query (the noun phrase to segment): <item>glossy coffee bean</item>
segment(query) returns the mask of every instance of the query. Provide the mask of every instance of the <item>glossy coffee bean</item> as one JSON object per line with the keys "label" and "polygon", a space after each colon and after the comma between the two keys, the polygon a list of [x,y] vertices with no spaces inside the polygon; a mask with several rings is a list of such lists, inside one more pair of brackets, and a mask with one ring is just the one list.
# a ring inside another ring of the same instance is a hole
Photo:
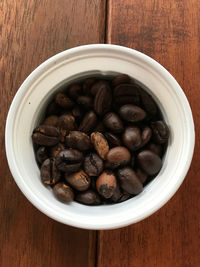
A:
{"label": "glossy coffee bean", "polygon": [[48,157],[48,152],[46,147],[44,146],[43,146],[39,147],[39,148],[36,152],[36,158],[37,160],[40,164],[44,162]]}
{"label": "glossy coffee bean", "polygon": [[76,118],[74,119],[80,120],[83,116],[83,111],[79,105],[75,105],[72,110],[72,115]]}
{"label": "glossy coffee bean", "polygon": [[40,176],[43,183],[48,185],[52,185],[59,181],[60,177],[61,177],[61,173],[60,172],[57,168],[55,163],[55,159],[53,158],[49,159],[48,157],[42,164],[40,171]]}
{"label": "glossy coffee bean", "polygon": [[96,187],[99,194],[103,196],[103,197],[107,199],[107,198],[111,198],[114,193],[115,190],[117,186],[116,178],[113,172],[109,171],[105,171],[97,178],[96,183]]}
{"label": "glossy coffee bean", "polygon": [[58,128],[61,129],[66,130],[67,133],[69,133],[69,131],[72,131],[76,129],[76,126],[75,119],[72,115],[64,114],[65,115],[61,115],[58,119]]}
{"label": "glossy coffee bean", "polygon": [[71,131],[66,137],[65,142],[67,147],[75,149],[82,151],[85,151],[91,148],[91,144],[90,139],[88,135],[80,131]]}
{"label": "glossy coffee bean", "polygon": [[90,177],[82,170],[79,171],[75,173],[70,174],[66,173],[65,176],[65,180],[75,189],[79,191],[84,191],[88,189],[90,185],[91,181]]}
{"label": "glossy coffee bean", "polygon": [[77,103],[83,107],[83,108],[88,109],[90,110],[93,106],[93,101],[92,97],[84,95],[80,96],[77,98]]}
{"label": "glossy coffee bean", "polygon": [[139,92],[141,101],[144,108],[147,113],[152,115],[156,115],[157,111],[157,106],[154,101],[152,97],[146,92],[142,89]]}
{"label": "glossy coffee bean", "polygon": [[57,199],[61,201],[62,202],[67,203],[73,201],[74,197],[74,195],[73,191],[69,186],[62,182],[61,182],[54,185],[53,190],[53,192]]}
{"label": "glossy coffee bean", "polygon": [[70,97],[75,100],[77,99],[80,94],[81,96],[82,89],[80,85],[78,84],[74,84],[70,86],[67,92],[69,96]]}
{"label": "glossy coffee bean", "polygon": [[126,84],[130,83],[131,80],[129,76],[125,74],[121,74],[117,75],[117,76],[113,78],[112,82],[112,86],[115,87],[121,84]]}
{"label": "glossy coffee bean", "polygon": [[111,149],[110,149],[106,157],[106,160],[109,164],[110,168],[114,169],[115,168],[120,166],[124,166],[128,164],[129,163],[131,159],[131,155],[128,149],[122,146],[117,146],[119,147],[115,147]]}
{"label": "glossy coffee bean", "polygon": [[150,142],[147,146],[147,149],[152,151],[152,152],[156,154],[160,157],[162,156],[163,150],[163,149],[162,145],[151,143]]}
{"label": "glossy coffee bean", "polygon": [[142,121],[146,116],[146,112],[144,110],[137,106],[129,104],[125,104],[127,105],[123,105],[119,110],[119,113],[122,119],[123,119],[130,122],[135,122]]}
{"label": "glossy coffee bean", "polygon": [[128,167],[124,167],[124,168],[118,170],[118,177],[121,188],[125,191],[130,194],[132,194],[136,195],[142,192],[143,188],[142,184],[137,176],[135,172],[132,168]]}
{"label": "glossy coffee bean", "polygon": [[100,88],[101,90],[101,86],[109,86],[109,83],[108,82],[104,80],[99,80],[101,81],[97,81],[92,85],[91,90],[91,94],[95,96],[97,93]]}
{"label": "glossy coffee bean", "polygon": [[160,170],[162,166],[162,162],[160,158],[157,154],[154,153],[149,150],[142,150],[137,156],[137,161],[141,169],[145,172],[150,175],[154,175],[158,173]]}
{"label": "glossy coffee bean", "polygon": [[90,176],[99,176],[100,174],[103,170],[103,160],[95,153],[91,153],[89,154],[85,157],[84,164],[84,171]]}
{"label": "glossy coffee bean", "polygon": [[162,144],[167,142],[169,137],[169,129],[165,122],[163,121],[156,121],[151,123],[151,127],[153,131],[153,137],[154,141],[158,144]]}
{"label": "glossy coffee bean", "polygon": [[78,201],[80,203],[88,205],[99,205],[101,202],[101,200],[98,194],[94,191],[90,189],[84,192],[78,193],[76,196],[76,201]]}
{"label": "glossy coffee bean", "polygon": [[87,95],[91,94],[91,89],[92,85],[96,82],[96,80],[92,78],[89,78],[85,80],[83,84],[83,93]]}
{"label": "glossy coffee bean", "polygon": [[81,166],[83,159],[83,155],[80,151],[73,149],[66,149],[57,154],[56,159],[56,165],[59,170],[65,172],[75,172],[79,170]]}
{"label": "glossy coffee bean", "polygon": [[112,133],[108,132],[107,132],[104,134],[110,146],[110,147],[121,146],[121,142],[120,138],[116,135]]}
{"label": "glossy coffee bean", "polygon": [[50,152],[50,156],[55,158],[61,151],[65,150],[65,146],[61,143],[58,143],[58,144],[52,147],[51,146]]}
{"label": "glossy coffee bean", "polygon": [[139,168],[137,168],[136,171],[135,170],[137,176],[142,184],[144,184],[148,177],[148,175],[143,171]]}
{"label": "glossy coffee bean", "polygon": [[122,121],[119,116],[116,113],[110,112],[106,114],[103,119],[103,122],[106,128],[108,128],[111,132],[116,133],[121,133],[123,130],[124,129]]}
{"label": "glossy coffee bean", "polygon": [[92,131],[96,125],[97,123],[97,118],[96,114],[92,111],[88,111],[90,112],[86,113],[81,123],[80,122],[79,131],[81,131],[87,133]]}
{"label": "glossy coffee bean", "polygon": [[142,140],[140,147],[142,147],[146,145],[150,140],[152,135],[152,131],[150,127],[145,127],[142,132],[141,138]]}
{"label": "glossy coffee bean", "polygon": [[110,86],[106,83],[102,83],[100,87],[95,96],[94,103],[94,109],[97,114],[102,115],[106,113],[106,112],[110,110],[111,105],[112,101],[112,94]]}
{"label": "glossy coffee bean", "polygon": [[138,91],[138,87],[134,84],[120,84],[119,86],[115,87],[114,92],[114,97],[115,101],[118,105],[131,104],[138,105],[140,102],[140,97]]}
{"label": "glossy coffee bean", "polygon": [[43,125],[47,125],[54,126],[56,127],[58,123],[58,116],[56,115],[51,115],[49,116],[43,121]]}
{"label": "glossy coffee bean", "polygon": [[132,151],[134,151],[140,148],[142,141],[140,128],[134,126],[130,126],[126,128],[122,136],[123,143],[124,143],[126,147]]}
{"label": "glossy coffee bean", "polygon": [[67,96],[63,93],[58,93],[55,98],[55,100],[56,104],[63,108],[64,109],[70,109],[74,106],[74,102]]}
{"label": "glossy coffee bean", "polygon": [[107,141],[103,134],[99,132],[95,132],[91,134],[91,141],[93,145],[99,156],[103,159],[105,159],[107,154],[109,150],[109,146]]}
{"label": "glossy coffee bean", "polygon": [[36,128],[33,132],[32,136],[33,142],[40,145],[49,146],[53,146],[57,144],[59,142],[60,138],[60,134],[57,128],[52,126],[46,125],[40,125],[40,126]]}

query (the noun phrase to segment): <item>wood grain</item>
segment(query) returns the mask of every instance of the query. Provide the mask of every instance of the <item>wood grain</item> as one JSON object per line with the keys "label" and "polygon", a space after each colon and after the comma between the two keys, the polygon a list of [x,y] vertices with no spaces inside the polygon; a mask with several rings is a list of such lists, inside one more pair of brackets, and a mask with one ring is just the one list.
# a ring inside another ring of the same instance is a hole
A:
{"label": "wood grain", "polygon": [[0,169],[0,266],[7,267],[55,266],[59,267],[64,266],[85,266],[89,267],[94,266],[95,260],[95,247],[96,233],[93,231],[88,231],[77,229],[63,225],[52,220],[42,214],[31,205],[22,194],[17,187],[9,171],[5,155],[4,140],[4,130],[7,113],[12,99],[20,85],[27,75],[43,61],[49,57],[61,51],[71,47],[83,44],[104,42],[105,16],[105,1],[94,0],[90,1],[86,0],[26,0],[0,0],[0,7],[0,118],[0,148],[1,152]]}
{"label": "wood grain", "polygon": [[196,129],[196,142],[194,158],[189,172],[182,186],[173,198],[160,210],[155,214],[143,221],[134,225],[119,230],[105,231],[101,231],[99,235],[98,248],[98,267],[105,267],[109,266],[120,267],[161,267],[196,267],[200,266],[200,256],[199,252],[200,242],[200,189],[199,185],[200,165],[200,141],[199,137],[200,125],[199,107],[200,99],[200,93],[199,89],[200,79],[200,33],[199,29],[200,7],[200,2],[196,0],[189,1],[185,0],[147,0],[149,1],[141,0],[109,0],[108,7],[107,42],[127,46],[136,49],[145,53],[157,60],[167,68],[178,81],[187,95],[193,111]]}

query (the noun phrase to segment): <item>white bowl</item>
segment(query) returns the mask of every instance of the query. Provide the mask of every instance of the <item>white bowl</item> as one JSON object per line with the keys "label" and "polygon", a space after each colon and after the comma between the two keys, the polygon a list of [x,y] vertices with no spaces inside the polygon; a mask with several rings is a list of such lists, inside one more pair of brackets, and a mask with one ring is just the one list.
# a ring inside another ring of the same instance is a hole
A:
{"label": "white bowl", "polygon": [[[137,51],[124,47],[113,45],[96,44],[77,47],[60,53],[47,60],[31,73],[23,83],[19,89],[12,103],[8,114],[6,126],[6,150],[9,166],[13,176],[18,186],[31,203],[48,216],[62,223],[77,227],[89,229],[110,229],[125,226],[140,221],[155,212],[167,202],[174,194],[181,184],[189,168],[193,153],[195,137],[193,119],[190,107],[185,95],[179,85],[166,69],[154,60],[147,56]],[[68,204],[64,204],[58,201],[53,195],[52,191],[41,183],[38,166],[36,164],[31,136],[33,130],[41,119],[42,114],[53,95],[63,84],[69,83],[75,79],[83,78],[89,75],[108,75],[117,73],[125,73],[141,82],[147,87],[149,92],[154,98],[158,104],[171,131],[169,143],[163,163],[163,167],[155,179],[145,187],[143,192],[137,196],[120,204],[96,206],[87,206],[74,202]]]}

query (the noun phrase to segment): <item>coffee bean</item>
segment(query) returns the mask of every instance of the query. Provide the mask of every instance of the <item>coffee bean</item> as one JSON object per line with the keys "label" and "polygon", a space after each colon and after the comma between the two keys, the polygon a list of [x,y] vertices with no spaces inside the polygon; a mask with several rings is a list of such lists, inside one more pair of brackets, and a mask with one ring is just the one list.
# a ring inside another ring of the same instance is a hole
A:
{"label": "coffee bean", "polygon": [[115,87],[121,84],[126,84],[130,83],[131,80],[129,76],[125,74],[120,74],[115,77],[114,78],[112,81],[112,86]]}
{"label": "coffee bean", "polygon": [[157,112],[157,106],[154,101],[152,97],[146,92],[145,92],[142,88],[139,92],[142,104],[145,110],[148,114],[155,115]]}
{"label": "coffee bean", "polygon": [[103,120],[104,125],[111,131],[115,133],[121,133],[123,130],[123,124],[119,116],[116,114],[112,112],[107,113],[104,117]]}
{"label": "coffee bean", "polygon": [[119,105],[130,104],[139,105],[140,101],[140,97],[138,92],[138,88],[137,85],[133,84],[120,84],[119,86],[115,87],[114,92],[114,96],[115,102]]}
{"label": "coffee bean", "polygon": [[162,166],[162,162],[159,156],[149,150],[143,150],[143,151],[139,153],[137,157],[137,161],[139,165],[143,171],[150,175],[154,175],[158,173],[160,170]]}
{"label": "coffee bean", "polygon": [[57,199],[61,201],[62,202],[67,203],[73,201],[74,197],[74,195],[73,191],[69,186],[62,182],[61,182],[54,185],[53,190],[53,192]]}
{"label": "coffee bean", "polygon": [[106,83],[102,83],[100,87],[95,96],[94,103],[94,110],[95,110],[97,114],[102,115],[106,113],[110,109],[112,101],[112,94],[110,86]]}
{"label": "coffee bean", "polygon": [[50,156],[55,158],[61,151],[65,150],[65,146],[61,143],[58,143],[58,144],[52,147],[51,146],[50,152]]}
{"label": "coffee bean", "polygon": [[87,133],[93,130],[97,123],[97,118],[96,114],[92,111],[89,111],[84,117],[79,127],[79,131],[83,131],[83,132]]}
{"label": "coffee bean", "polygon": [[136,195],[142,192],[143,188],[142,184],[136,174],[132,168],[128,167],[124,167],[124,168],[118,170],[118,175],[119,181],[121,188],[127,192],[127,193]]}
{"label": "coffee bean", "polygon": [[156,154],[160,157],[162,156],[163,149],[161,145],[152,143],[150,143],[147,145],[147,149],[152,151],[152,152]]}
{"label": "coffee bean", "polygon": [[91,94],[95,96],[97,93],[100,88],[101,90],[101,86],[109,86],[109,83],[108,82],[104,80],[102,80],[95,82],[92,86],[90,91],[91,93]]}
{"label": "coffee bean", "polygon": [[41,179],[43,183],[48,185],[52,185],[59,181],[61,174],[59,170],[57,168],[55,163],[55,159],[53,158],[49,159],[49,158],[43,162],[41,167],[40,172]]}
{"label": "coffee bean", "polygon": [[70,109],[74,106],[74,102],[68,97],[63,93],[58,93],[55,98],[55,100],[56,104],[65,109]]}
{"label": "coffee bean", "polygon": [[126,128],[122,136],[123,143],[125,144],[127,148],[128,148],[132,151],[139,149],[142,142],[141,133],[140,129],[138,127],[130,126]]}
{"label": "coffee bean", "polygon": [[165,122],[163,121],[156,121],[151,123],[151,127],[153,131],[153,138],[156,143],[161,144],[166,143],[168,141],[169,135],[169,129]]}
{"label": "coffee bean", "polygon": [[126,148],[122,146],[117,146],[119,147],[115,147],[111,149],[110,149],[106,157],[107,162],[109,163],[110,168],[114,169],[120,166],[124,166],[128,164],[129,163],[131,159],[131,155],[127,148]]}
{"label": "coffee bean", "polygon": [[117,185],[115,190],[111,198],[112,201],[115,202],[115,203],[119,201],[123,194],[122,191],[121,191],[119,186]]}
{"label": "coffee bean", "polygon": [[148,175],[143,171],[139,168],[136,169],[136,174],[142,184],[144,184],[148,177]]}
{"label": "coffee bean", "polygon": [[85,151],[91,148],[91,144],[90,139],[88,135],[80,131],[70,131],[70,132],[66,137],[65,142],[67,147],[77,149],[81,151]]}
{"label": "coffee bean", "polygon": [[46,147],[44,146],[43,146],[39,147],[39,148],[36,152],[36,158],[37,160],[40,164],[44,162],[48,157],[48,152]]}
{"label": "coffee bean", "polygon": [[121,146],[121,142],[119,137],[112,133],[108,132],[107,132],[104,134],[108,142],[111,147],[120,146]]}
{"label": "coffee bean", "polygon": [[108,142],[107,141],[103,134],[102,134],[98,132],[95,132],[91,134],[91,141],[93,145],[99,156],[103,159],[105,159],[107,154],[109,150]]}
{"label": "coffee bean", "polygon": [[137,106],[129,104],[125,104],[127,105],[124,105],[120,108],[119,113],[122,118],[127,121],[132,122],[137,122],[143,120],[146,116],[146,112],[144,110]]}
{"label": "coffee bean", "polygon": [[86,173],[90,176],[96,176],[100,175],[100,174],[103,170],[103,162],[101,158],[95,153],[91,153],[85,157],[84,164],[84,169]]}
{"label": "coffee bean", "polygon": [[58,120],[58,128],[61,134],[61,142],[64,142],[65,140],[65,136],[71,131],[76,129],[76,127],[75,118],[71,115],[65,114],[61,116],[60,116]]}
{"label": "coffee bean", "polygon": [[60,114],[61,110],[61,108],[62,107],[58,106],[54,101],[50,103],[47,107],[47,108],[46,112],[47,116],[53,115],[57,115]]}
{"label": "coffee bean", "polygon": [[105,198],[111,198],[114,193],[115,190],[117,185],[116,180],[116,178],[113,172],[109,171],[105,171],[97,178],[96,182],[96,186],[97,190],[101,196],[102,195]]}
{"label": "coffee bean", "polygon": [[58,116],[56,115],[51,115],[49,116],[43,121],[43,125],[47,125],[54,126],[56,127],[58,123]]}
{"label": "coffee bean", "polygon": [[152,134],[152,131],[150,127],[145,127],[142,132],[141,138],[142,140],[140,147],[140,148],[144,146],[148,143],[151,138]]}
{"label": "coffee bean", "polygon": [[81,166],[83,159],[83,155],[80,151],[73,149],[66,149],[57,154],[56,159],[56,165],[59,170],[65,172],[75,172],[79,170]]}
{"label": "coffee bean", "polygon": [[96,80],[92,78],[89,78],[85,80],[83,84],[83,93],[87,95],[89,95],[91,93],[91,89],[92,85],[96,82]]}
{"label": "coffee bean", "polygon": [[83,204],[90,205],[99,205],[101,202],[101,200],[98,194],[94,191],[90,189],[84,192],[78,193],[76,196],[76,201],[77,201]]}
{"label": "coffee bean", "polygon": [[60,134],[57,128],[52,126],[46,125],[40,125],[40,126],[36,128],[33,132],[32,136],[33,142],[40,145],[49,146],[53,146],[57,144],[59,142],[60,138]]}
{"label": "coffee bean", "polygon": [[77,99],[77,103],[81,105],[83,108],[87,109],[91,109],[93,106],[93,101],[92,97],[83,95],[81,97],[80,95]]}
{"label": "coffee bean", "polygon": [[79,105],[75,105],[72,110],[72,115],[76,118],[74,119],[80,120],[83,116],[83,111]]}
{"label": "coffee bean", "polygon": [[91,181],[90,177],[82,170],[79,171],[71,174],[65,173],[65,180],[75,189],[79,191],[83,191],[88,189],[90,185]]}
{"label": "coffee bean", "polygon": [[81,87],[79,84],[74,84],[70,86],[68,90],[68,94],[71,98],[75,100],[77,99],[79,95],[81,95],[82,88]]}

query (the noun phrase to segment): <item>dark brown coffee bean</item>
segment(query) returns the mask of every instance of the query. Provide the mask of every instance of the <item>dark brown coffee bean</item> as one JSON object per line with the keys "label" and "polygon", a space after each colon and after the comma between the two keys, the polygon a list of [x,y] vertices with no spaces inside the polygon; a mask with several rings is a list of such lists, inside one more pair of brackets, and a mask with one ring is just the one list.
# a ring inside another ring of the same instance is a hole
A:
{"label": "dark brown coffee bean", "polygon": [[138,88],[137,85],[133,84],[120,84],[119,86],[115,87],[114,92],[114,98],[115,102],[119,105],[130,104],[139,105],[140,101],[140,97],[138,92]]}
{"label": "dark brown coffee bean", "polygon": [[39,148],[36,152],[36,158],[37,160],[40,164],[44,162],[48,157],[48,152],[46,147],[44,146],[43,146],[39,147]]}
{"label": "dark brown coffee bean", "polygon": [[83,95],[81,97],[80,95],[77,99],[77,103],[83,107],[83,108],[87,109],[91,109],[93,106],[93,101],[92,97]]}
{"label": "dark brown coffee bean", "polygon": [[126,128],[122,136],[123,143],[125,144],[127,148],[128,148],[132,151],[139,149],[142,142],[141,133],[139,128],[138,127],[130,126]]}
{"label": "dark brown coffee bean", "polygon": [[117,75],[117,76],[113,78],[112,82],[112,86],[115,87],[121,84],[126,84],[130,83],[131,80],[129,76],[125,74],[121,74]]}
{"label": "dark brown coffee bean", "polygon": [[90,139],[88,135],[80,131],[71,131],[66,137],[66,138],[65,142],[67,147],[77,149],[81,151],[85,151],[91,148],[91,144]]}
{"label": "dark brown coffee bean", "polygon": [[143,131],[142,130],[142,135],[141,136],[142,142],[140,146],[141,147],[145,146],[149,141],[150,140],[152,135],[152,131],[150,127],[145,127]]}
{"label": "dark brown coffee bean", "polygon": [[104,80],[99,80],[101,81],[96,81],[92,86],[90,91],[93,96],[94,94],[94,97],[97,93],[100,88],[101,90],[101,86],[109,86],[109,83],[108,82]]}
{"label": "dark brown coffee bean", "polygon": [[162,156],[163,151],[163,147],[160,145],[152,143],[150,143],[147,145],[147,149],[152,151],[152,152],[156,154],[160,157]]}
{"label": "dark brown coffee bean", "polygon": [[96,114],[92,111],[88,111],[90,112],[86,113],[79,127],[79,131],[81,131],[87,133],[93,130],[97,123],[97,118]]}
{"label": "dark brown coffee bean", "polygon": [[96,80],[92,78],[89,78],[85,80],[83,84],[83,93],[87,95],[89,95],[91,93],[91,89],[92,85],[96,82]]}
{"label": "dark brown coffee bean", "polygon": [[123,124],[119,116],[116,114],[112,112],[107,113],[104,117],[103,120],[104,125],[111,131],[115,133],[120,133],[122,132],[124,128],[123,129]]}
{"label": "dark brown coffee bean", "polygon": [[65,140],[65,136],[71,131],[75,130],[76,128],[75,118],[71,115],[65,114],[61,116],[60,116],[58,120],[58,128],[61,134],[62,138],[62,142],[66,141]]}
{"label": "dark brown coffee bean", "polygon": [[59,170],[65,172],[75,172],[79,170],[81,166],[83,159],[83,155],[80,151],[73,149],[66,149],[57,154],[56,159],[56,165]]}
{"label": "dark brown coffee bean", "polygon": [[53,190],[53,192],[57,199],[61,201],[62,202],[67,203],[73,201],[74,197],[74,195],[73,191],[69,186],[62,182],[61,182],[54,185]]}
{"label": "dark brown coffee bean", "polygon": [[107,154],[109,150],[109,146],[107,141],[103,134],[102,134],[98,132],[95,132],[91,134],[91,141],[93,145],[99,156],[103,159],[105,159]]}
{"label": "dark brown coffee bean", "polygon": [[115,190],[117,185],[116,180],[116,178],[113,172],[109,171],[105,171],[97,178],[96,182],[96,186],[97,190],[101,196],[102,195],[105,198],[111,198],[114,193]]}
{"label": "dark brown coffee bean", "polygon": [[125,104],[127,105],[123,105],[119,110],[119,113],[121,117],[122,118],[127,121],[131,122],[135,122],[142,121],[146,116],[146,112],[144,110],[137,106],[129,104]]}
{"label": "dark brown coffee bean", "polygon": [[107,83],[102,83],[100,87],[95,96],[94,103],[94,110],[95,110],[97,114],[102,115],[106,113],[110,109],[112,101],[112,94],[111,89]]}
{"label": "dark brown coffee bean", "polygon": [[100,123],[99,121],[94,129],[94,132],[99,132],[104,133],[105,132],[105,128],[103,123],[100,121]]}
{"label": "dark brown coffee bean", "polygon": [[41,179],[43,183],[48,185],[52,185],[58,182],[61,176],[61,174],[59,170],[57,168],[55,163],[55,159],[53,158],[49,159],[49,158],[43,162],[41,167],[40,172]]}
{"label": "dark brown coffee bean", "polygon": [[84,192],[78,193],[76,196],[76,201],[77,201],[83,204],[90,205],[99,205],[101,202],[101,200],[98,194],[94,191],[90,189]]}
{"label": "dark brown coffee bean", "polygon": [[70,86],[67,92],[70,97],[75,100],[77,99],[79,95],[81,95],[82,88],[81,87],[79,84],[74,84]]}
{"label": "dark brown coffee bean", "polygon": [[128,192],[123,192],[123,193],[119,200],[118,201],[119,203],[123,202],[127,200],[131,197],[131,194],[127,193]]}
{"label": "dark brown coffee bean", "polygon": [[132,194],[136,195],[142,192],[143,188],[142,184],[136,174],[132,168],[128,167],[124,167],[124,168],[118,170],[118,176],[120,185],[123,190],[130,194]]}
{"label": "dark brown coffee bean", "polygon": [[47,116],[54,115],[56,115],[60,114],[61,110],[61,108],[62,107],[58,106],[54,101],[50,103],[47,107],[47,111],[46,112]]}
{"label": "dark brown coffee bean", "polygon": [[68,97],[63,93],[58,93],[55,98],[55,100],[56,104],[65,109],[70,109],[74,106],[74,102]]}
{"label": "dark brown coffee bean", "polygon": [[117,186],[111,198],[112,201],[116,203],[117,202],[119,201],[123,194],[119,186],[117,184]]}
{"label": "dark brown coffee bean", "polygon": [[79,191],[84,191],[88,189],[90,185],[91,181],[90,177],[82,170],[79,171],[71,174],[65,173],[65,180],[75,189]]}
{"label": "dark brown coffee bean", "polygon": [[131,155],[127,148],[126,148],[122,146],[117,146],[119,147],[115,147],[111,149],[110,149],[106,157],[107,162],[108,162],[110,167],[113,169],[120,166],[124,166],[128,164],[129,163],[131,159]]}
{"label": "dark brown coffee bean", "polygon": [[80,107],[79,105],[75,105],[72,110],[72,115],[76,118],[74,119],[80,120],[83,116],[83,111]]}
{"label": "dark brown coffee bean", "polygon": [[156,143],[161,144],[166,143],[168,141],[169,135],[169,129],[165,122],[163,121],[156,121],[151,123],[151,127],[153,131],[153,138]]}
{"label": "dark brown coffee bean", "polygon": [[160,170],[162,166],[162,162],[159,156],[149,150],[144,150],[138,154],[137,157],[137,161],[139,165],[143,171],[150,175],[154,175],[158,173]]}
{"label": "dark brown coffee bean", "polygon": [[154,101],[152,97],[146,92],[145,92],[142,88],[139,92],[142,104],[144,108],[147,113],[152,115],[156,115],[157,111],[157,106]]}
{"label": "dark brown coffee bean", "polygon": [[139,168],[136,169],[136,174],[139,179],[140,180],[142,184],[144,184],[148,177],[148,175],[143,171]]}
{"label": "dark brown coffee bean", "polygon": [[100,174],[103,170],[103,162],[101,158],[95,153],[91,153],[85,157],[84,164],[84,169],[86,173],[90,176],[96,176],[100,175]]}
{"label": "dark brown coffee bean", "polygon": [[111,147],[120,146],[121,146],[121,142],[119,137],[112,133],[107,132],[104,134],[108,142]]}
{"label": "dark brown coffee bean", "polygon": [[47,125],[54,126],[56,127],[58,123],[58,116],[56,115],[51,115],[49,116],[43,121],[43,125]]}
{"label": "dark brown coffee bean", "polygon": [[61,151],[65,150],[65,146],[61,143],[58,143],[58,144],[52,147],[51,146],[50,152],[50,156],[55,158]]}
{"label": "dark brown coffee bean", "polygon": [[135,95],[137,96],[122,96],[116,97],[114,101],[115,101],[114,104],[118,107],[119,107],[126,104],[132,104],[138,106],[140,105],[140,100],[139,96]]}
{"label": "dark brown coffee bean", "polygon": [[47,125],[40,125],[40,126],[36,128],[33,132],[32,136],[33,142],[40,145],[49,146],[53,146],[57,144],[59,142],[60,138],[60,134],[56,127],[51,126]]}

